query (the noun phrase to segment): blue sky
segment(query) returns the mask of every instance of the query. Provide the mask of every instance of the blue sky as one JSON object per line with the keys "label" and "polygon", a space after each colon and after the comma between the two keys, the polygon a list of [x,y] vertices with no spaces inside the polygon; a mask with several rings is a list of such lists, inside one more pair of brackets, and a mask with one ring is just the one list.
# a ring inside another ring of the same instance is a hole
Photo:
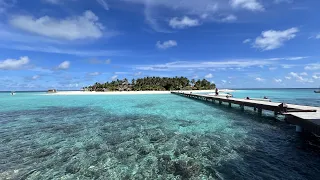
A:
{"label": "blue sky", "polygon": [[319,1],[311,0],[154,0],[34,0],[30,1],[20,0],[0,0],[0,90],[45,90],[49,88],[66,89],[77,89],[98,82],[105,82],[117,78],[121,79],[125,77],[129,79],[147,76],[184,76],[197,79],[206,78],[215,83],[221,88],[249,88],[320,87],[320,58],[319,50],[320,44]]}

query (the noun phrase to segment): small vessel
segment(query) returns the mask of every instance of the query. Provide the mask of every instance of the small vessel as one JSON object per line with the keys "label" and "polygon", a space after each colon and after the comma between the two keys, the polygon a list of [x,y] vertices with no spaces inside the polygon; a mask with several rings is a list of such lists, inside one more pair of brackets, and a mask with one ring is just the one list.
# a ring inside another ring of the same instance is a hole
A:
{"label": "small vessel", "polygon": [[15,91],[12,91],[11,94],[12,96],[16,94]]}
{"label": "small vessel", "polygon": [[316,93],[320,93],[320,87],[319,89],[314,91]]}

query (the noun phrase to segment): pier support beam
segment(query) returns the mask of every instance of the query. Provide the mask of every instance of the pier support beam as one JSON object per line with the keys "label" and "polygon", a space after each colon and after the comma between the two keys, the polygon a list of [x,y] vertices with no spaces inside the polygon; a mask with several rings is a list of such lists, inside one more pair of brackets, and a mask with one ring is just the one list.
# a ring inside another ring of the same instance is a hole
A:
{"label": "pier support beam", "polygon": [[219,102],[220,106],[222,103],[221,99]]}
{"label": "pier support beam", "polygon": [[262,108],[258,108],[258,115],[261,116],[262,116]]}
{"label": "pier support beam", "polygon": [[241,112],[242,111],[244,111],[244,105],[240,105]]}
{"label": "pier support beam", "polygon": [[232,106],[232,104],[230,102],[229,105],[230,109]]}
{"label": "pier support beam", "polygon": [[254,111],[258,110],[256,109],[258,108],[254,107]]}
{"label": "pier support beam", "polygon": [[301,126],[297,125],[296,126],[296,132],[301,133],[303,132],[303,128]]}

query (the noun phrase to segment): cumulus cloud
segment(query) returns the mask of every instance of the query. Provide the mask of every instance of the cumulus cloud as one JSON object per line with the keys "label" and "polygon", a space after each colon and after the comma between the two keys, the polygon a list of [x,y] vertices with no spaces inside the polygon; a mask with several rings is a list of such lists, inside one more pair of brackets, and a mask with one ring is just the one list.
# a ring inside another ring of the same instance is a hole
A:
{"label": "cumulus cloud", "polygon": [[285,76],[285,79],[291,80],[291,77],[289,76]]}
{"label": "cumulus cloud", "polygon": [[276,49],[282,46],[285,42],[290,40],[296,37],[296,33],[300,31],[299,30],[298,28],[292,28],[282,31],[277,31],[273,30],[263,31],[260,36],[256,38],[254,43],[253,45],[254,47],[265,51],[267,50],[271,50]]}
{"label": "cumulus cloud", "polygon": [[282,79],[275,79],[273,80],[277,83],[281,83],[282,81]]}
{"label": "cumulus cloud", "polygon": [[22,57],[19,58],[21,59],[8,59],[1,61],[0,62],[0,70],[11,70],[20,69],[22,68],[29,63],[29,58],[26,56]]}
{"label": "cumulus cloud", "polygon": [[295,77],[296,81],[301,82],[307,82],[311,83],[314,81],[312,79],[304,78],[300,75],[299,74],[294,72],[290,72],[289,75],[291,75],[294,79]]}
{"label": "cumulus cloud", "polygon": [[206,75],[205,78],[209,79],[213,78],[213,75],[210,73]]}
{"label": "cumulus cloud", "polygon": [[245,39],[243,42],[244,44],[249,43],[253,40],[249,39]]}
{"label": "cumulus cloud", "polygon": [[159,41],[156,43],[156,47],[159,49],[167,49],[178,45],[176,41],[172,40],[167,40],[169,41],[166,41],[162,43]]}
{"label": "cumulus cloud", "polygon": [[169,24],[172,28],[177,29],[183,29],[189,27],[199,26],[200,24],[199,20],[195,19],[192,19],[186,16],[185,16],[181,18],[176,17],[172,18],[169,22]]}
{"label": "cumulus cloud", "polygon": [[222,22],[232,22],[237,20],[237,17],[234,15],[229,15],[225,17],[220,20]]}
{"label": "cumulus cloud", "polygon": [[307,76],[309,75],[305,72],[300,73],[301,76]]}
{"label": "cumulus cloud", "polygon": [[25,31],[44,36],[52,38],[56,38],[61,39],[70,40],[89,39],[87,38],[95,39],[99,38],[103,36],[103,31],[104,27],[100,22],[99,24],[99,19],[93,12],[88,10],[84,12],[81,16],[68,17],[64,19],[56,19],[48,16],[44,16],[39,18],[34,18],[36,17],[21,15],[13,16],[9,21],[10,24],[15,27]]}
{"label": "cumulus cloud", "polygon": [[307,67],[306,65],[304,69],[307,70],[320,70],[320,63],[316,63],[312,64],[308,64]]}
{"label": "cumulus cloud", "polygon": [[230,3],[232,7],[237,8],[241,8],[253,11],[263,11],[264,9],[263,5],[256,0],[231,0]]}
{"label": "cumulus cloud", "polygon": [[266,80],[259,77],[258,77],[256,78],[255,79],[255,80],[261,82],[265,81]]}
{"label": "cumulus cloud", "polygon": [[65,61],[60,64],[59,65],[57,68],[57,69],[64,70],[69,69],[71,63],[69,61]]}
{"label": "cumulus cloud", "polygon": [[320,79],[320,76],[315,75],[311,76],[315,79]]}

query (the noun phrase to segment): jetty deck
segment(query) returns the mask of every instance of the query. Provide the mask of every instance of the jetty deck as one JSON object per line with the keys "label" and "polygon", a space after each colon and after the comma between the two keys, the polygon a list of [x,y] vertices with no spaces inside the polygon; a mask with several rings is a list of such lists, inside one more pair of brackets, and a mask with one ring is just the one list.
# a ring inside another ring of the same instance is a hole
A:
{"label": "jetty deck", "polygon": [[315,134],[320,135],[320,107],[307,106],[301,105],[290,104],[286,104],[287,106],[286,110],[282,107],[282,103],[245,99],[236,98],[221,96],[208,95],[198,94],[193,94],[189,92],[182,92],[172,92],[171,93],[189,98],[207,101],[214,103],[216,102],[220,104],[227,103],[231,108],[233,104],[234,105],[239,105],[241,110],[244,111],[244,107],[253,107],[254,111],[258,111],[258,115],[262,115],[262,110],[273,111],[275,115],[284,115],[287,122],[292,123],[290,124],[296,125],[296,130],[300,132],[301,131],[307,131]]}

